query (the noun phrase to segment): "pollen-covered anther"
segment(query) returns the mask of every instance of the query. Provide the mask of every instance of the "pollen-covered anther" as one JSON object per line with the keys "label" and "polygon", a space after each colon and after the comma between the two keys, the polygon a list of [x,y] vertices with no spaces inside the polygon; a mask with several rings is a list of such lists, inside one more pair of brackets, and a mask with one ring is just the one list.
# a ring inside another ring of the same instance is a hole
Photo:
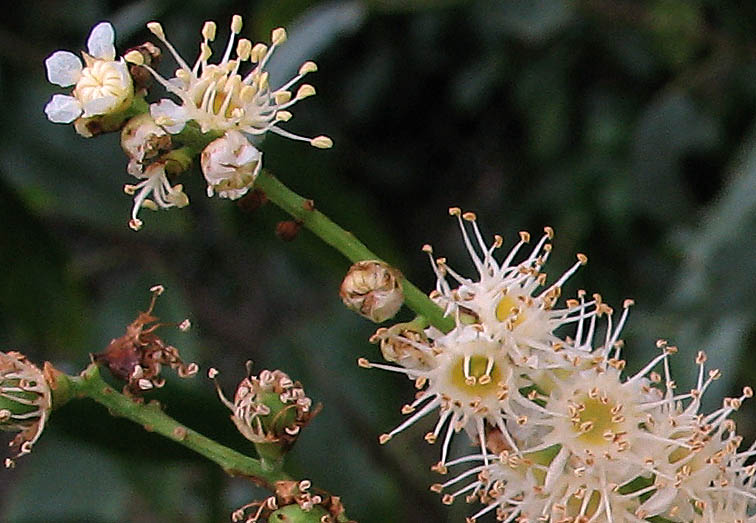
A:
{"label": "pollen-covered anther", "polygon": [[327,149],[332,147],[333,143],[332,139],[326,136],[319,136],[310,140],[310,145],[316,148],[323,149]]}
{"label": "pollen-covered anther", "polygon": [[431,444],[435,444],[437,440],[437,435],[432,432],[429,432],[425,434],[424,439],[427,443]]}
{"label": "pollen-covered anther", "polygon": [[379,443],[382,445],[387,443],[392,437],[391,435],[387,434],[383,434],[379,436]]}

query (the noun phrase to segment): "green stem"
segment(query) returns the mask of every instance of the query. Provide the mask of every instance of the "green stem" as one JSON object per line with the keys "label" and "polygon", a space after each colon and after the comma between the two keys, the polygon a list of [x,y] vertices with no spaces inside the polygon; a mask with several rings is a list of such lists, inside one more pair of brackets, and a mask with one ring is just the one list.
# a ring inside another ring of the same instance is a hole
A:
{"label": "green stem", "polygon": [[[274,176],[263,170],[256,180],[255,187],[263,191],[268,199],[292,216],[320,238],[337,250],[353,262],[364,260],[379,260],[380,258],[361,242],[350,232],[343,229],[314,207],[312,200],[308,200],[298,195],[283,184]],[[430,300],[428,296],[405,278],[401,278],[404,294],[405,304],[418,314],[424,316],[428,322],[443,331],[448,333],[454,326],[453,318],[443,316],[443,310]]]}
{"label": "green stem", "polygon": [[96,365],[92,364],[79,376],[75,377],[62,374],[56,374],[57,383],[54,390],[75,397],[87,397],[108,408],[112,414],[126,418],[143,426],[148,430],[162,435],[204,456],[224,469],[228,474],[247,476],[257,483],[272,489],[275,482],[292,479],[281,470],[263,466],[261,461],[249,457],[222,445],[183,425],[163,412],[157,403],[142,404],[116,391],[103,380]]}

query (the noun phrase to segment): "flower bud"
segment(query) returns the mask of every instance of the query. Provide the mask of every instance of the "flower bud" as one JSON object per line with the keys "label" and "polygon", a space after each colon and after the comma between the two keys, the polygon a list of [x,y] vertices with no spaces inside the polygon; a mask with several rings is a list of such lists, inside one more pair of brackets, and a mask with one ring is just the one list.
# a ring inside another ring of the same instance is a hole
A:
{"label": "flower bud", "polygon": [[262,165],[261,160],[262,153],[250,143],[242,133],[232,130],[207,145],[201,154],[201,165],[202,171],[208,184],[207,191],[208,196],[212,196],[216,191],[221,198],[237,199],[244,195],[249,189],[258,175]]}
{"label": "flower bud", "polygon": [[171,149],[171,137],[164,129],[156,124],[149,114],[141,114],[129,120],[122,130],[121,137],[121,145],[130,160],[127,169],[130,174],[137,176],[143,172],[145,160],[153,159],[162,152]]}
{"label": "flower bud", "polygon": [[[52,396],[50,387],[41,371],[20,353],[11,351],[7,353],[0,352],[0,430],[19,432],[11,442],[10,446],[15,458],[30,453],[34,444],[41,435],[52,406]],[[14,461],[9,457],[5,462],[6,467],[13,467]]]}
{"label": "flower bud", "polygon": [[[237,387],[233,402],[226,399],[217,381],[215,383],[220,399],[232,412],[231,419],[243,436],[254,443],[261,457],[277,459],[294,444],[302,427],[306,426],[320,409],[320,405],[313,406],[311,399],[306,396],[301,384],[293,381],[288,375],[279,370],[263,370],[256,376],[250,375],[242,380]],[[209,377],[214,380],[218,373],[216,369],[210,369]],[[251,362],[247,362],[248,373],[251,369]]]}
{"label": "flower bud", "polygon": [[394,316],[402,306],[404,298],[400,281],[401,273],[384,262],[376,260],[366,260],[355,263],[351,266],[341,285],[340,296],[347,307],[376,323],[380,323]]}
{"label": "flower bud", "polygon": [[433,357],[431,345],[423,331],[410,323],[400,323],[388,329],[382,327],[369,339],[373,343],[380,343],[380,349],[385,360],[396,363],[408,369],[430,369]]}

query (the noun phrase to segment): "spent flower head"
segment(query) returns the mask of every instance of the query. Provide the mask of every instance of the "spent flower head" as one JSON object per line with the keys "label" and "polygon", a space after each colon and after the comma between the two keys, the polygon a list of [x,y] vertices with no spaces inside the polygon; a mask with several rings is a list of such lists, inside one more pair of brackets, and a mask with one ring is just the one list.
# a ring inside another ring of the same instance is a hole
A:
{"label": "spent flower head", "polygon": [[[179,99],[179,103],[166,99],[152,105],[151,112],[156,121],[172,134],[181,132],[188,122],[195,122],[203,133],[213,132],[222,133],[232,130],[240,131],[252,135],[263,135],[269,131],[292,139],[306,141],[315,147],[328,148],[333,144],[329,138],[321,136],[312,139],[293,134],[281,128],[280,124],[289,120],[292,114],[287,110],[300,100],[315,94],[315,89],[310,84],[301,84],[294,94],[290,89],[306,75],[318,69],[313,62],[304,62],[297,75],[276,90],[271,88],[265,67],[276,48],[286,41],[286,31],[281,28],[273,30],[271,47],[261,43],[253,45],[247,38],[236,40],[242,28],[242,17],[236,14],[232,19],[230,37],[219,63],[208,63],[213,51],[210,46],[216,35],[216,23],[211,21],[204,23],[199,55],[193,66],[189,65],[168,41],[162,26],[157,21],[147,24],[148,29],[165,45],[179,66],[174,78],[166,79],[143,61],[141,54],[128,54],[127,59],[148,69],[167,90]],[[240,70],[248,62],[253,68],[243,75]]]}
{"label": "spent flower head", "polygon": [[55,123],[70,123],[80,117],[87,118],[105,115],[126,110],[131,104],[134,92],[132,81],[126,63],[122,60],[116,60],[116,53],[114,45],[114,30],[109,22],[101,22],[92,29],[87,42],[88,52],[82,52],[83,62],[73,53],[66,51],[56,51],[45,60],[48,80],[52,83],[64,87],[74,86],[71,95],[55,94],[45,108],[49,120]]}
{"label": "spent flower head", "polygon": [[283,453],[294,444],[301,430],[320,411],[320,405],[314,405],[311,399],[305,393],[301,384],[292,380],[287,374],[279,370],[263,370],[256,376],[251,374],[251,361],[247,365],[248,376],[241,381],[237,387],[232,402],[226,398],[215,378],[218,374],[217,369],[211,368],[208,373],[209,377],[214,380],[220,400],[232,411],[231,419],[243,436],[257,445],[257,450],[261,450],[260,445],[266,445],[265,449],[275,451],[274,446]]}
{"label": "spent flower head", "polygon": [[19,432],[9,444],[14,456],[5,460],[6,467],[13,467],[15,459],[31,452],[33,446],[42,434],[52,406],[52,396],[50,387],[43,373],[21,353],[12,352],[0,352],[0,430],[15,432]]}
{"label": "spent flower head", "polygon": [[151,287],[152,297],[147,311],[139,313],[134,321],[127,327],[124,335],[111,341],[104,351],[93,355],[93,362],[105,364],[113,376],[127,382],[123,393],[138,396],[149,389],[162,387],[165,381],[161,374],[162,365],[166,365],[175,370],[180,378],[193,377],[199,369],[196,363],[184,364],[177,349],[163,341],[154,331],[164,326],[175,326],[185,332],[190,326],[189,320],[185,320],[179,324],[159,322],[159,318],[152,313],[157,299],[164,291],[162,284]]}

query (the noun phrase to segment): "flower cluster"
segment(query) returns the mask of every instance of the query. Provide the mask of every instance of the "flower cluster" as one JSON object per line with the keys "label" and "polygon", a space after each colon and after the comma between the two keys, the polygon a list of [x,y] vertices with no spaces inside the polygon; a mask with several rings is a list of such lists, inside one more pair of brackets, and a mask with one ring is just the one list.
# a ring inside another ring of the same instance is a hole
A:
{"label": "flower cluster", "polygon": [[[318,70],[314,61],[305,62],[294,77],[277,88],[271,87],[266,66],[275,50],[287,40],[286,30],[279,28],[272,31],[270,46],[240,38],[242,18],[237,15],[232,18],[228,41],[219,62],[210,63],[217,26],[210,20],[203,25],[199,56],[191,67],[166,38],[164,28],[157,22],[147,23],[147,28],[168,50],[179,66],[172,78],[165,78],[156,69],[160,56],[159,49],[149,43],[133,48],[117,60],[112,26],[105,21],[94,27],[88,40],[88,53],[83,53],[84,62],[68,51],[56,51],[46,61],[48,80],[62,87],[74,86],[70,95],[55,94],[44,110],[51,122],[73,123],[77,131],[87,138],[102,132],[122,130],[122,148],[129,158],[128,172],[141,181],[128,185],[123,188],[134,200],[129,226],[138,231],[144,223],[138,216],[142,207],[154,210],[188,206],[189,199],[175,178],[187,169],[198,155],[208,194],[235,200],[248,192],[262,168],[262,152],[258,149],[261,138],[269,132],[325,149],[332,147],[332,140],[325,136],[309,138],[292,133],[280,126],[292,118],[291,106],[315,94],[314,86],[299,83],[308,74]],[[144,97],[149,94],[146,79],[152,76],[174,99],[164,98],[148,105]]]}
{"label": "flower cluster", "polygon": [[[430,297],[455,320],[455,326],[446,333],[417,321],[379,330],[373,338],[390,364],[371,363],[360,357],[359,364],[403,374],[415,381],[416,399],[401,409],[409,418],[379,439],[382,444],[428,415],[438,413],[435,427],[424,437],[430,444],[442,439],[440,460],[431,468],[442,475],[460,469],[452,478],[431,487],[448,505],[458,497],[484,504],[468,521],[492,512],[499,521],[604,522],[643,521],[656,516],[674,522],[745,522],[755,499],[753,449],[738,452],[741,441],[730,416],[753,391],[747,386],[740,397],[725,399],[721,408],[707,414],[701,412],[702,396],[720,372],[705,369],[705,354],[697,355],[698,379],[694,389],[678,394],[667,360],[677,349],[660,340],[660,354],[633,376],[625,376],[619,336],[633,301],[627,300],[618,319],[597,293],[589,299],[583,290],[560,306],[561,287],[587,259],[583,255],[550,286],[543,268],[549,256],[553,232],[549,227],[529,253],[519,254],[531,238],[526,232],[500,263],[494,255],[504,242],[498,234],[490,245],[485,242],[473,215],[452,207],[449,212],[458,219],[465,245],[478,274],[473,279],[461,275],[425,246],[438,280]],[[451,459],[453,436],[464,431],[479,451]]]}

